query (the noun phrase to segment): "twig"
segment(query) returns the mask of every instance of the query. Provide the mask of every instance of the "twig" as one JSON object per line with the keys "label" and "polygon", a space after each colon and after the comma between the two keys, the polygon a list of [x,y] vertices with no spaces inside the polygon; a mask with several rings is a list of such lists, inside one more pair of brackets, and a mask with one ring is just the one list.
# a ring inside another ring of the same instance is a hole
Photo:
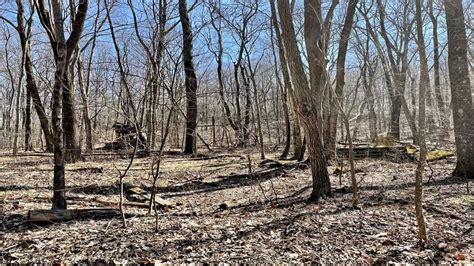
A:
{"label": "twig", "polygon": [[[248,165],[248,174],[250,178],[253,178],[252,165],[251,159],[249,155],[247,155]],[[264,197],[266,201],[270,201],[269,200],[265,194],[264,190],[261,184],[260,179],[258,183],[260,190],[261,190]]]}
{"label": "twig", "polygon": [[[159,176],[160,167],[161,163],[161,158],[162,154],[160,153],[158,156],[158,158],[153,160],[151,167],[151,174],[153,178],[152,190],[151,193],[152,193],[150,198],[148,214],[151,214],[151,211],[155,200],[156,190],[156,183]],[[155,168],[156,165],[156,170]]]}
{"label": "twig", "polygon": [[123,228],[127,228],[125,214],[123,208],[123,197],[124,191],[123,180],[126,175],[130,169],[133,163],[134,159],[135,158],[138,145],[139,138],[137,136],[135,143],[133,153],[131,158],[127,167],[123,173],[114,165],[115,169],[119,172],[120,195],[119,205],[119,209],[121,213],[122,217]]}

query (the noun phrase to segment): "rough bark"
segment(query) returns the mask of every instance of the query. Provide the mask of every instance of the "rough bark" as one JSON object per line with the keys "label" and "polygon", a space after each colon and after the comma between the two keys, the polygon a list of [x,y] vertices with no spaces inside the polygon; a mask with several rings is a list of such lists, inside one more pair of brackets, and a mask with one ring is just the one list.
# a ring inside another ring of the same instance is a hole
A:
{"label": "rough bark", "polygon": [[[294,85],[295,101],[297,106],[298,114],[301,118],[308,140],[313,186],[313,190],[309,200],[317,201],[322,197],[331,196],[331,191],[326,159],[323,150],[318,118],[318,107],[317,102],[314,98],[314,91],[311,90],[306,77],[297,44],[295,30],[293,24],[289,5],[287,0],[278,0],[278,6],[282,30],[282,38],[284,45],[290,71],[291,79]],[[314,9],[320,14],[320,5],[312,5],[304,7]],[[320,4],[317,0],[315,4]]]}
{"label": "rough bark", "polygon": [[81,157],[81,149],[78,144],[77,137],[77,131],[76,127],[77,123],[77,116],[75,111],[76,105],[75,92],[75,88],[73,80],[74,74],[74,68],[73,64],[67,64],[67,69],[64,74],[64,81],[66,85],[63,87],[62,100],[62,114],[63,118],[62,119],[63,133],[65,153],[65,161],[72,163],[77,162]]}
{"label": "rough bark", "polygon": [[462,0],[444,0],[445,7],[448,42],[448,63],[452,102],[455,139],[456,144],[457,160],[456,168],[454,174],[458,176],[464,176],[471,179],[474,179],[474,119],[474,111],[472,97],[472,91],[469,73],[467,53],[468,46],[465,25]]}

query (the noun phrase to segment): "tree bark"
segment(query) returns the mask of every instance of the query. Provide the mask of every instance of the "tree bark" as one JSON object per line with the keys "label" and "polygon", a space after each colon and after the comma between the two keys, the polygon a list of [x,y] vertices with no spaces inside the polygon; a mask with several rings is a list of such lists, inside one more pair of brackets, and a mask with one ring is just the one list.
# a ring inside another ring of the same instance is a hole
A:
{"label": "tree bark", "polygon": [[30,151],[34,148],[32,148],[31,139],[31,96],[28,90],[26,90],[26,95],[25,112],[24,110],[25,115],[25,119],[24,124],[25,128],[24,129],[25,132],[24,137],[25,137],[24,142],[24,150],[26,151]]}
{"label": "tree bark", "polygon": [[77,118],[75,110],[76,104],[75,96],[74,75],[74,68],[73,64],[69,64],[64,74],[65,75],[64,79],[65,85],[63,88],[62,99],[62,114],[63,118],[62,119],[63,133],[65,153],[65,161],[72,163],[77,162],[81,157],[81,149],[78,144],[77,137],[76,128],[77,122]]}
{"label": "tree bark", "polygon": [[[52,204],[52,209],[67,209],[67,204],[65,194],[65,168],[64,170],[65,160],[63,133],[61,112],[63,105],[63,93],[67,88],[69,80],[67,77],[72,55],[78,44],[83,28],[88,6],[88,0],[81,0],[75,17],[70,36],[66,41],[64,37],[64,23],[62,6],[59,0],[53,0],[51,5],[54,19],[52,24],[50,30],[54,30],[55,42],[57,45],[55,49],[57,53],[56,67],[52,99],[52,112],[54,159],[53,199]],[[43,2],[40,6],[43,16],[47,11]]]}
{"label": "tree bark", "polygon": [[433,53],[434,60],[433,64],[434,72],[434,88],[437,105],[440,118],[440,127],[441,129],[440,140],[444,140],[449,137],[449,130],[450,124],[447,112],[441,91],[440,72],[440,65],[439,61],[440,55],[439,49],[438,30],[438,22],[433,10],[433,0],[429,0],[429,14],[432,24],[433,49]]}
{"label": "tree bark", "polygon": [[[31,96],[35,110],[38,116],[45,140],[46,152],[53,152],[52,134],[51,133],[49,121],[44,107],[41,100],[36,83],[33,73],[33,69],[31,55],[31,43],[30,38],[31,30],[32,18],[28,21],[26,27],[23,21],[24,13],[24,8],[21,0],[17,0],[17,4],[18,10],[17,19],[18,21],[17,30],[19,34],[21,46],[25,57],[24,61],[24,65],[26,77],[26,86],[27,90]],[[32,4],[30,7],[32,14],[34,13],[34,7]]]}
{"label": "tree bark", "polygon": [[[270,0],[271,13],[272,29],[271,33],[275,32],[276,41],[280,63],[280,67],[282,72],[283,78],[283,86],[278,76],[278,72],[275,67],[277,79],[281,93],[283,110],[285,122],[285,147],[280,157],[284,159],[288,156],[290,150],[291,144],[291,126],[289,112],[288,95],[292,89],[285,56],[284,52],[284,48],[282,43],[280,29],[276,15],[275,0]],[[275,55],[274,54],[276,64],[277,60]],[[273,50],[275,48],[272,44]],[[273,38],[272,41],[273,44]]]}
{"label": "tree bark", "polygon": [[470,75],[468,65],[467,51],[468,47],[463,9],[462,0],[444,0],[445,5],[448,43],[448,63],[452,102],[454,127],[457,156],[457,162],[454,174],[458,176],[464,176],[470,179],[474,179],[474,119],[473,121],[474,113]]}
{"label": "tree bark", "polygon": [[424,219],[422,203],[422,184],[427,153],[425,137],[426,117],[426,89],[429,84],[429,72],[427,62],[426,50],[423,33],[423,24],[421,6],[421,0],[416,0],[416,10],[415,14],[417,27],[418,48],[420,60],[420,72],[419,95],[419,128],[418,132],[419,136],[418,138],[420,146],[420,154],[416,171],[415,184],[415,206],[416,218],[418,226],[418,235],[419,239],[422,243],[426,243],[427,239],[425,219]]}
{"label": "tree bark", "polygon": [[183,34],[183,50],[182,54],[185,73],[186,99],[186,132],[184,153],[189,154],[196,154],[196,138],[197,116],[197,81],[194,66],[192,50],[193,48],[193,39],[192,28],[186,5],[186,0],[179,0],[179,11]]}
{"label": "tree bark", "polygon": [[[336,64],[336,84],[335,93],[334,97],[341,103],[341,108],[343,103],[343,88],[345,84],[344,77],[345,79],[345,64],[349,40],[352,28],[353,20],[358,0],[349,0],[346,15],[341,33],[339,42],[339,46]],[[337,126],[338,114],[337,109],[337,105],[333,104],[331,107],[330,130],[330,134],[329,143],[326,144],[326,148],[330,151],[332,151],[328,154],[332,154],[336,146]]]}
{"label": "tree bark", "polygon": [[82,109],[82,116],[86,138],[86,151],[92,151],[93,147],[92,138],[92,130],[91,121],[89,113],[89,97],[88,90],[84,82],[83,75],[83,64],[81,56],[80,51],[78,51],[77,65],[78,77],[78,83],[81,95],[83,108]]}
{"label": "tree bark", "polygon": [[[313,186],[313,190],[309,200],[317,202],[322,197],[331,196],[331,190],[326,159],[324,154],[318,118],[318,105],[314,98],[314,91],[311,90],[306,77],[297,44],[295,31],[289,5],[287,0],[278,0],[278,6],[282,30],[282,38],[284,45],[290,71],[291,79],[294,85],[295,101],[297,106],[298,114],[301,118],[308,140]],[[320,3],[317,1],[310,6],[305,5],[305,9],[310,8],[315,11],[320,15]],[[313,90],[320,89],[319,87]]]}

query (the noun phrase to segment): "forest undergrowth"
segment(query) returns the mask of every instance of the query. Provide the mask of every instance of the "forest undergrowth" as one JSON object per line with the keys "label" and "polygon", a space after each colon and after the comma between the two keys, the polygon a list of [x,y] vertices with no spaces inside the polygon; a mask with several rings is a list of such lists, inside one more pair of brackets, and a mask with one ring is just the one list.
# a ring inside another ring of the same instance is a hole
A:
{"label": "forest undergrowth", "polygon": [[[430,163],[425,172],[423,198],[429,239],[427,245],[420,247],[416,237],[417,230],[413,200],[415,163],[398,163],[369,159],[357,161],[356,166],[361,196],[359,209],[352,209],[349,174],[331,174],[333,197],[324,199],[319,204],[307,204],[307,199],[311,191],[311,178],[309,170],[302,167],[287,168],[273,176],[244,176],[248,171],[246,154],[251,154],[252,171],[266,170],[273,162],[259,165],[258,153],[250,150],[238,150],[231,156],[222,152],[198,158],[173,154],[163,156],[158,184],[158,196],[173,203],[173,207],[161,209],[158,214],[158,222],[155,226],[155,216],[147,214],[148,209],[125,205],[128,227],[123,229],[120,218],[82,220],[48,224],[27,224],[28,210],[49,209],[51,205],[52,171],[52,156],[35,156],[31,153],[23,153],[16,157],[0,155],[1,231],[1,262],[169,262],[173,263],[194,262],[265,262],[269,263],[318,261],[375,263],[398,262],[423,262],[430,263],[471,261],[474,254],[474,238],[472,233],[474,196],[465,179],[450,176],[456,164],[453,157]],[[119,203],[118,169],[125,168],[129,160],[115,155],[86,156],[86,161],[66,165],[68,209],[112,207],[104,206],[103,202]],[[151,157],[137,159],[124,179],[126,192],[138,187],[145,192],[150,192],[152,181],[150,175]],[[330,166],[328,171],[335,173],[335,166]],[[269,154],[268,158],[276,158],[277,154]]]}

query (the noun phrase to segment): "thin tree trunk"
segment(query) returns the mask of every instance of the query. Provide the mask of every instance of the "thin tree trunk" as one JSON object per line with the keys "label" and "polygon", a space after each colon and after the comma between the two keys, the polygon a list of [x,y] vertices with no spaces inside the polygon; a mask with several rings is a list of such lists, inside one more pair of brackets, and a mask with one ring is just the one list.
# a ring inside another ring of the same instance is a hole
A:
{"label": "thin tree trunk", "polygon": [[[339,42],[339,46],[336,64],[336,86],[334,98],[340,103],[342,108],[343,100],[342,102],[343,94],[343,90],[345,83],[344,79],[345,75],[345,64],[349,40],[352,28],[353,20],[358,0],[349,0],[346,15],[341,33]],[[334,151],[336,146],[337,126],[338,113],[337,110],[337,104],[333,104],[331,107],[330,118],[330,123],[329,128],[330,134],[329,143],[325,144],[326,148],[330,150],[330,151]]]}
{"label": "thin tree trunk", "polygon": [[433,10],[433,0],[429,0],[429,14],[432,24],[433,49],[433,53],[434,60],[433,64],[434,72],[434,91],[438,109],[440,120],[440,130],[441,128],[440,140],[444,140],[449,138],[449,130],[450,124],[447,112],[441,91],[440,72],[440,65],[439,61],[440,55],[439,49],[438,30],[438,22]]}
{"label": "thin tree trunk", "polygon": [[[270,0],[271,11],[272,29],[271,33],[275,32],[276,39],[279,53],[280,66],[282,73],[284,86],[282,86],[280,78],[279,78],[277,69],[275,66],[275,73],[279,87],[281,91],[282,98],[283,110],[285,122],[285,147],[280,157],[281,158],[285,158],[288,156],[291,144],[291,126],[289,112],[288,99],[288,95],[292,89],[291,88],[291,84],[287,66],[286,58],[284,52],[284,48],[282,43],[280,29],[276,15],[275,0]],[[272,49],[276,64],[276,59],[274,45],[272,45]],[[300,136],[297,137],[301,140]],[[272,42],[273,44],[273,37]]]}
{"label": "thin tree trunk", "polygon": [[24,146],[25,151],[29,151],[33,150],[31,139],[31,97],[30,93],[27,89],[26,91],[26,95],[25,114],[25,122],[24,120],[25,129],[24,127],[25,133]]}
{"label": "thin tree trunk", "polygon": [[[247,52],[247,58],[249,62],[249,65],[250,77],[254,91],[253,95],[254,97],[255,106],[257,122],[257,130],[259,138],[260,157],[262,160],[265,159],[263,136],[261,122],[260,105],[258,101],[258,87],[255,80],[255,73],[250,63],[250,56]],[[265,105],[265,100],[264,103]]]}
{"label": "thin tree trunk", "polygon": [[[19,131],[21,106],[21,102],[22,86],[23,77],[24,73],[23,69],[24,59],[24,53],[23,51],[22,55],[20,67],[20,73],[18,79],[18,84],[16,98],[15,119],[14,137],[13,146],[13,153],[15,156],[18,152],[18,143]],[[13,81],[12,79],[12,83],[13,85]]]}
{"label": "thin tree trunk", "polygon": [[418,234],[419,240],[423,243],[427,243],[426,226],[423,212],[422,201],[422,185],[424,170],[426,163],[427,150],[426,146],[425,133],[426,117],[425,113],[426,105],[426,89],[429,84],[429,72],[427,62],[425,43],[423,33],[423,24],[421,6],[421,0],[416,0],[416,10],[415,14],[417,27],[418,48],[420,60],[420,72],[419,95],[419,130],[420,154],[416,171],[415,190],[415,206],[416,218],[418,225]]}
{"label": "thin tree trunk", "polygon": [[81,54],[78,48],[77,54],[78,53],[77,63],[78,79],[78,83],[81,95],[83,108],[82,109],[82,119],[84,123],[84,126],[86,138],[86,150],[90,152],[93,148],[92,139],[92,132],[91,121],[89,113],[89,103],[87,89],[85,86],[83,78],[83,64]]}
{"label": "thin tree trunk", "polygon": [[[18,24],[17,26],[17,30],[19,34],[22,50],[24,54],[24,65],[26,77],[26,86],[27,90],[31,96],[35,110],[38,116],[45,140],[46,152],[53,152],[52,134],[51,133],[49,121],[44,107],[43,106],[33,74],[33,69],[31,55],[31,44],[30,37],[31,33],[32,17],[28,20],[26,24],[26,29],[24,22],[24,8],[21,0],[17,0],[17,9],[18,7],[17,20]],[[34,11],[34,5],[30,5],[31,15],[33,15]]]}

